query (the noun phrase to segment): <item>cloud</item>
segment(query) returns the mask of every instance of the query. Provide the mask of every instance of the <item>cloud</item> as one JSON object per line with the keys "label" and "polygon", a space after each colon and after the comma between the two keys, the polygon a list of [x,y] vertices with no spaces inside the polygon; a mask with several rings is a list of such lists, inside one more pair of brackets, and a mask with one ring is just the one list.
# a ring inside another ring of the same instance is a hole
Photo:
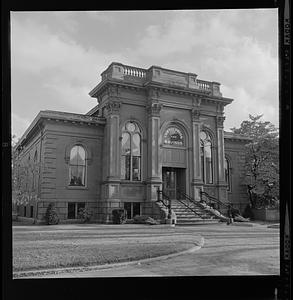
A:
{"label": "cloud", "polygon": [[[137,59],[152,60],[157,64],[168,68],[198,74],[199,79],[222,82],[222,91],[224,96],[236,99],[234,103],[227,107],[227,116],[230,115],[235,125],[249,116],[247,114],[262,113],[273,122],[278,123],[278,58],[274,52],[277,42],[277,35],[274,31],[269,39],[265,41],[258,37],[262,33],[255,32],[253,27],[260,23],[263,17],[266,21],[273,16],[270,11],[268,18],[265,11],[250,12],[249,11],[221,11],[201,12],[193,14],[185,13],[171,15],[167,22],[160,25],[150,24],[144,32],[136,50]],[[233,116],[232,111],[237,111],[237,118]],[[265,30],[260,24],[257,28]],[[255,20],[255,14],[260,18]],[[241,110],[236,109],[241,106]]]}
{"label": "cloud", "polygon": [[[21,23],[13,19],[12,26],[12,50],[11,54],[12,64],[12,82],[14,77],[13,73],[38,76],[40,83],[39,89],[46,89],[50,88],[57,98],[66,105],[76,109],[79,112],[84,112],[88,109],[81,110],[83,106],[87,107],[87,103],[93,104],[87,93],[100,81],[100,73],[113,61],[126,60],[119,53],[102,53],[93,48],[86,49],[75,41],[70,39],[64,40],[59,36],[50,32],[48,26],[37,24],[32,20]],[[19,85],[15,87],[17,89],[26,88]],[[20,101],[20,99],[13,99],[13,101]]]}
{"label": "cloud", "polygon": [[[148,19],[141,13],[139,32],[133,31],[131,36],[127,36],[126,12],[113,14],[101,12],[83,12],[79,15],[75,12],[57,15],[53,19],[58,20],[58,25],[53,28],[49,21],[42,22],[42,18],[18,18],[12,13],[12,50],[11,54],[12,66],[12,87],[18,91],[25,91],[27,107],[39,105],[43,109],[43,103],[38,100],[43,97],[47,102],[46,107],[51,103],[48,94],[52,96],[52,105],[58,103],[58,107],[64,106],[64,110],[83,113],[96,104],[89,98],[88,93],[100,80],[100,74],[113,61],[145,68],[155,65],[186,72],[195,72],[201,79],[221,82],[224,96],[236,99],[226,110],[226,123],[231,127],[248,117],[248,114],[263,113],[271,121],[278,121],[277,106],[278,98],[278,60],[274,50],[277,43],[276,32],[269,33],[267,27],[258,25],[251,12],[227,11],[198,11],[194,12],[174,11],[149,18],[149,23],[144,22]],[[109,39],[107,30],[101,30],[95,40],[91,44],[92,34],[88,37],[85,47],[84,40],[77,37],[81,34],[87,34],[88,26],[93,22],[82,22],[82,16],[86,16],[92,20],[97,20],[105,27],[111,24],[117,25],[117,32],[121,32],[121,39]],[[38,80],[35,87],[39,92],[29,94],[28,87],[22,84],[21,76]],[[263,15],[267,25],[272,19],[272,13],[269,18],[265,13],[258,12],[260,23]],[[15,106],[22,101],[20,92],[11,94],[19,96],[12,99]],[[260,30],[266,30],[266,39],[262,40],[262,32],[253,29],[257,27]],[[18,75],[17,86],[15,86],[14,74]],[[108,48],[100,46],[104,43],[110,43]],[[70,34],[76,30],[80,34]],[[131,43],[126,42],[132,37]],[[18,116],[22,113],[17,111]]]}

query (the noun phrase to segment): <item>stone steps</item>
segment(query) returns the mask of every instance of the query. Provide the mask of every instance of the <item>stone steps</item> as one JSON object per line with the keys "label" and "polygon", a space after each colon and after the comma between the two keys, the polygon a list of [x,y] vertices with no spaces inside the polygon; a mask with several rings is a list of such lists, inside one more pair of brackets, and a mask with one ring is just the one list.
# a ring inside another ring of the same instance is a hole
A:
{"label": "stone steps", "polygon": [[219,220],[215,218],[215,216],[205,211],[200,207],[188,202],[184,201],[189,208],[190,206],[190,209],[180,202],[173,199],[172,204],[172,210],[175,212],[177,221],[177,225],[189,225],[202,224],[213,223],[217,223],[220,221]]}

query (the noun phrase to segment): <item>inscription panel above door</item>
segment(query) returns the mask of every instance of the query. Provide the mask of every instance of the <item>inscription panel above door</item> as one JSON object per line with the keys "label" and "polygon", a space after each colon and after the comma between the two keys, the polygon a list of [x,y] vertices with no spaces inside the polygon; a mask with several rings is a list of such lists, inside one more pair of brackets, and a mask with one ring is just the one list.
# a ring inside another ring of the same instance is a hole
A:
{"label": "inscription panel above door", "polygon": [[185,149],[169,148],[163,148],[163,160],[162,162],[163,166],[173,167],[177,167],[186,168],[186,151]]}

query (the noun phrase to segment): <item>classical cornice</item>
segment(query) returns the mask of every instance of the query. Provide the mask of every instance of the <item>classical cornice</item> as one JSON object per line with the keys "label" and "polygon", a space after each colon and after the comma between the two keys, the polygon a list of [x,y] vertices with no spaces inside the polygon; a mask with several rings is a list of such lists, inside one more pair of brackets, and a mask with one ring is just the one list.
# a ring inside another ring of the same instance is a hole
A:
{"label": "classical cornice", "polygon": [[[197,101],[216,104],[220,104],[221,108],[231,103],[234,99],[222,97],[213,96],[210,91],[197,90],[181,87],[174,87],[163,84],[157,83],[148,82],[143,85],[141,84],[125,82],[115,79],[107,79],[103,81],[95,88],[89,93],[91,96],[96,98],[104,92],[110,90],[115,90],[127,89],[141,91],[145,91],[147,97],[152,99],[162,97],[164,93],[166,94],[181,95],[191,97],[193,101]],[[118,92],[110,94],[113,96],[119,97],[120,93]]]}
{"label": "classical cornice", "polygon": [[225,140],[229,140],[234,141],[232,140],[244,142],[247,143],[252,141],[252,138],[242,135],[233,133],[234,132],[228,132],[224,131],[224,138]]}
{"label": "classical cornice", "polygon": [[66,123],[70,123],[80,125],[89,125],[96,126],[105,125],[106,120],[103,118],[95,117],[87,115],[72,113],[63,112],[57,111],[46,110],[44,111],[40,111],[33,121],[19,140],[16,146],[16,148],[25,143],[30,137],[34,132],[40,130],[44,125],[44,121],[52,121]]}

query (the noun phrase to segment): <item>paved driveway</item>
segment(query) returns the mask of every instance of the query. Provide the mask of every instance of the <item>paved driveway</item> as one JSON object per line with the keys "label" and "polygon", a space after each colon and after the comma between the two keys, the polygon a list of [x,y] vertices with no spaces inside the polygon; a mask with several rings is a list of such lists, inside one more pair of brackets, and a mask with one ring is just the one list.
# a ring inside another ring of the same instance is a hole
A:
{"label": "paved driveway", "polygon": [[[186,227],[181,227],[177,226],[175,230],[178,233],[182,232],[197,235],[199,234],[204,237],[205,242],[203,247],[196,252],[166,259],[128,265],[127,266],[103,269],[91,271],[60,274],[56,275],[55,277],[122,277],[145,276],[188,276],[233,275],[279,275],[279,229],[275,228],[269,228],[265,225],[254,224],[253,226],[238,226],[232,225],[228,226],[222,223],[213,225],[201,225]],[[55,276],[51,275],[47,277],[54,277]]]}

